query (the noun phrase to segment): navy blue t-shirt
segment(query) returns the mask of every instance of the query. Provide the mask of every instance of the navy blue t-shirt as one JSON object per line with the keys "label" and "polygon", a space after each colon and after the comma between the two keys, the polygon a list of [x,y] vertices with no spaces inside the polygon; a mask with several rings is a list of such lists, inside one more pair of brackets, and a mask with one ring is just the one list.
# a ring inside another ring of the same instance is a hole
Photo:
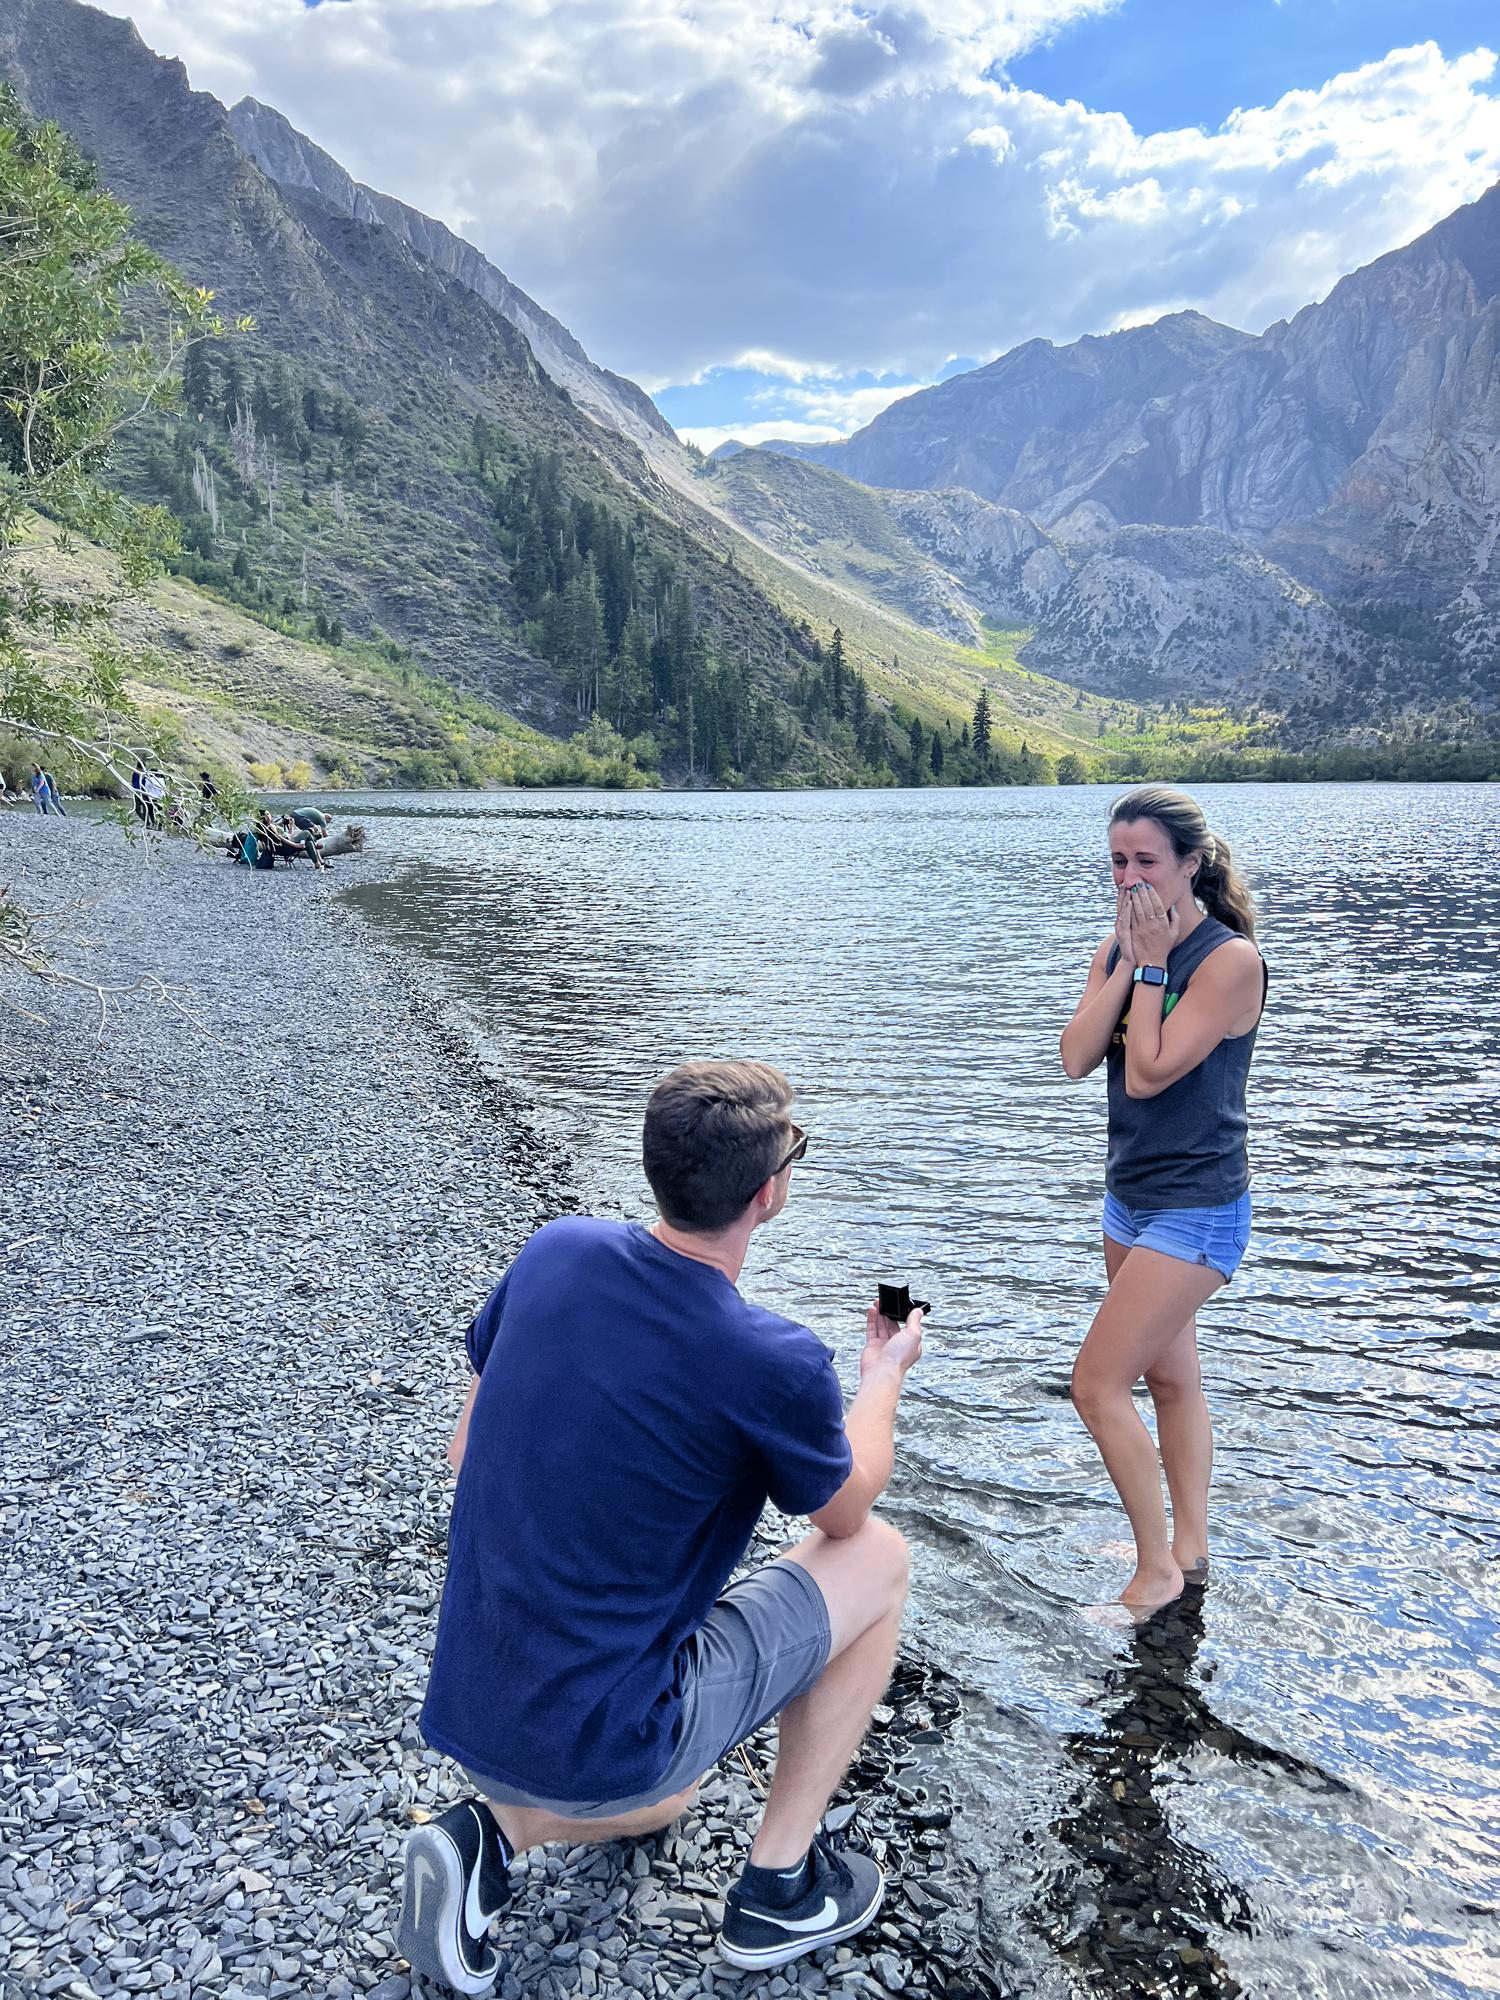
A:
{"label": "navy blue t-shirt", "polygon": [[814,1513],[837,1493],[852,1467],[831,1353],[806,1328],[747,1302],[721,1272],[669,1250],[640,1226],[572,1217],[550,1223],[527,1243],[470,1328],[468,1354],[480,1378],[453,1508],[445,1589],[422,1725],[428,1743],[479,1774],[542,1797],[584,1804],[632,1798],[654,1787],[671,1762],[682,1703],[682,1654],[744,1553],[766,1499],[791,1514]]}

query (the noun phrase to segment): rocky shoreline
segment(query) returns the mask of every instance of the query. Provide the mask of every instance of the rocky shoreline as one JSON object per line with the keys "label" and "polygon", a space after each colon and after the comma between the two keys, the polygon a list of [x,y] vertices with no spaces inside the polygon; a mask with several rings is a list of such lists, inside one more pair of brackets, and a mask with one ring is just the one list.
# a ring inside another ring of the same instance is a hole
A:
{"label": "rocky shoreline", "polygon": [[[0,1653],[0,1994],[396,2000],[424,1991],[391,1952],[399,1848],[408,1827],[448,1803],[458,1775],[422,1746],[416,1725],[440,1582],[449,1488],[442,1452],[463,1391],[462,1328],[532,1227],[581,1200],[569,1164],[537,1133],[516,1093],[483,1073],[407,967],[329,896],[382,870],[379,854],[341,863],[331,875],[238,871],[175,842],[148,854],[107,827],[0,812],[0,875],[29,906],[67,912],[65,963],[96,978],[164,977],[185,1010],[137,997],[97,1040],[97,1005],[84,993],[40,995],[46,1026],[0,1012],[0,1096],[7,1156],[0,1230],[7,1308],[0,1348],[9,1421],[0,1566],[8,1618]],[[949,1849],[950,1798],[926,1766],[960,1709],[958,1690],[928,1664],[907,1655],[845,1790],[849,1838],[891,1858],[895,1880],[878,1928],[773,1977],[736,1974],[711,1949],[721,1893],[740,1863],[772,1743],[769,1732],[707,1782],[696,1812],[655,1841],[532,1854],[505,1922],[503,1995],[816,1993],[980,1996],[1013,1990],[985,1959],[977,1875]]]}

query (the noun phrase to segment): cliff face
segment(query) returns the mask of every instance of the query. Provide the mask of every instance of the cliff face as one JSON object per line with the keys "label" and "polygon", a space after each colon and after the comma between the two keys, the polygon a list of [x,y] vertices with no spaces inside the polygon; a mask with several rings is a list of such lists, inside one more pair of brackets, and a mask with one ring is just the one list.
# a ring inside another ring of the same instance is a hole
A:
{"label": "cliff face", "polygon": [[946,638],[977,647],[985,642],[984,622],[1034,629],[1020,656],[1028,667],[1104,694],[1145,701],[1191,698],[1233,706],[1251,699],[1280,710],[1303,707],[1347,720],[1346,685],[1355,673],[1368,673],[1372,691],[1381,680],[1389,650],[1314,590],[1238,538],[1201,528],[1131,526],[1073,542],[1054,536],[1028,516],[960,489],[904,492],[861,486],[823,466],[744,449],[706,469],[702,484],[718,507],[786,560],[876,600]]}
{"label": "cliff face", "polygon": [[[132,208],[140,234],[193,281],[212,289],[226,316],[253,315],[257,331],[243,346],[250,358],[289,357],[354,398],[369,420],[385,476],[379,519],[362,518],[359,555],[315,541],[308,549],[310,581],[356,631],[377,625],[412,645],[444,676],[488,692],[531,720],[547,723],[566,715],[565,697],[552,672],[525,649],[479,495],[437,461],[431,444],[447,438],[450,456],[481,404],[522,414],[562,443],[568,417],[517,330],[469,295],[429,272],[391,232],[337,214],[310,196],[288,197],[247,157],[217,99],[191,89],[184,66],[150,52],[130,23],[67,0],[15,0],[0,21],[0,65],[32,112],[62,124],[98,164],[102,181]],[[417,547],[443,549],[442,564],[411,560]]]}
{"label": "cliff face", "polygon": [[868,484],[906,489],[962,487],[1026,513],[1048,525],[1086,503],[1091,485],[1105,467],[1131,461],[1147,444],[1147,412],[1164,399],[1175,398],[1251,338],[1193,313],[1184,313],[1107,337],[1087,337],[1061,349],[1042,339],[1030,342],[988,365],[897,402],[843,444],[804,448],[807,455]]}
{"label": "cliff face", "polygon": [[1160,518],[1166,507],[1194,504],[1198,520],[1266,548],[1313,581],[1338,591],[1442,608],[1470,582],[1490,590],[1489,555],[1500,520],[1500,489],[1493,481],[1499,432],[1494,361],[1500,278],[1500,190],[1499,186],[1413,243],[1341,281],[1325,301],[1270,329],[1251,349],[1230,358],[1157,420],[1166,477],[1159,493],[1145,496],[1136,518]]}
{"label": "cliff face", "polygon": [[[1071,579],[1066,595],[1024,607],[1041,625],[1027,659],[1125,694],[1212,688],[1357,716],[1363,703],[1387,707],[1404,683],[1424,704],[1460,700],[1493,709],[1500,694],[1500,184],[1414,241],[1342,280],[1325,299],[1254,338],[1190,314],[1062,348],[1035,340],[983,368],[898,401],[847,441],[797,449],[798,455],[898,494],[955,487],[1030,517],[1055,545]],[[1278,625],[1301,635],[1301,648],[1265,643]],[[1254,629],[1234,623],[1233,607],[1258,612]]]}
{"label": "cliff face", "polygon": [[230,128],[247,154],[282,188],[312,193],[334,213],[390,230],[421,258],[489,303],[525,336],[541,369],[595,417],[645,445],[676,437],[644,390],[592,362],[576,338],[468,243],[440,222],[393,198],[358,184],[333,158],[299,132],[279,112],[247,96],[229,111]]}

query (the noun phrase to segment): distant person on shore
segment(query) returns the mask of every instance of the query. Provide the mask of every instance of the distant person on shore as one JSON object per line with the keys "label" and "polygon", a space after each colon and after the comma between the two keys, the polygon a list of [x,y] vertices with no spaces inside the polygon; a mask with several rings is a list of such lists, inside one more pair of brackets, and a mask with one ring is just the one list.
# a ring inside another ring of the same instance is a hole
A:
{"label": "distant person on shore", "polygon": [[291,841],[285,828],[276,821],[268,807],[262,805],[256,809],[252,821],[252,827],[259,849],[258,865],[272,869],[277,858],[289,861],[300,851],[300,844]]}
{"label": "distant person on shore", "polygon": [[282,836],[290,849],[299,849],[309,857],[317,870],[329,867],[322,854],[322,842],[327,826],[327,820],[321,813],[300,811],[289,815],[283,815],[281,822]]}
{"label": "distant person on shore", "polygon": [[322,850],[331,828],[331,817],[316,807],[306,806],[294,809],[291,822],[314,844],[312,849],[319,867],[327,867]]}
{"label": "distant person on shore", "polygon": [[38,764],[34,762],[31,768],[30,790],[36,810],[44,816],[51,812],[66,817],[66,811],[51,775]]}
{"label": "distant person on shore", "polygon": [[149,803],[145,788],[145,783],[147,774],[142,760],[138,758],[130,776],[133,806],[137,818],[142,821],[147,821],[149,816]]}
{"label": "distant person on shore", "polygon": [[[1108,1061],[1109,1127],[1102,1243],[1109,1288],[1076,1360],[1072,1381],[1073,1402],[1096,1444],[1131,1522],[1137,1563],[1120,1599],[1134,1613],[1149,1613],[1208,1576],[1208,1492],[1214,1445],[1196,1349],[1196,1312],[1235,1273],[1251,1231],[1245,1100],[1249,1066],[1267,989],[1266,967],[1253,941],[1254,908],[1228,848],[1191,799],[1164,786],[1147,784],[1120,797],[1111,811],[1109,837],[1116,896],[1116,927],[1093,954],[1082,998],[1060,1041],[1063,1068],[1078,1079]],[[1155,1407],[1158,1443],[1173,1512],[1169,1536],[1156,1448],[1133,1403],[1133,1387],[1143,1376]]]}
{"label": "distant person on shore", "polygon": [[208,770],[202,770],[199,774],[199,781],[200,801],[205,806],[212,805],[217,799],[219,795],[217,787]]}
{"label": "distant person on shore", "polygon": [[[668,1825],[690,1806],[702,1775],[771,1716],[780,1717],[776,1771],[749,1862],[727,1897],[719,1951],[735,1967],[769,1970],[864,1930],[883,1899],[883,1872],[870,1856],[836,1849],[818,1825],[888,1684],[907,1587],[904,1540],[869,1511],[891,1475],[894,1418],[904,1376],[921,1351],[921,1312],[901,1326],[867,1313],[859,1390],[846,1414],[829,1352],[806,1328],[746,1300],[736,1287],[753,1232],[782,1212],[808,1139],[789,1118],[792,1090],[779,1070],[754,1062],[704,1062],[673,1070],[650,1095],[642,1156],[660,1214],[652,1227],[574,1217],[552,1221],[527,1243],[468,1331],[474,1379],[449,1456],[459,1470],[440,1623],[422,1722],[428,1742],[457,1761],[479,1793],[408,1837],[399,1948],[416,1969],[468,1993],[486,1992],[499,1967],[485,1932],[508,1900],[511,1859],[534,1844],[636,1838]],[[811,1520],[813,1533],[773,1562],[730,1584],[766,1502]]]}
{"label": "distant person on shore", "polygon": [[166,796],[167,786],[163,774],[138,764],[140,779],[139,805],[143,808],[142,816],[147,826],[154,828],[159,827],[161,822],[161,803]]}

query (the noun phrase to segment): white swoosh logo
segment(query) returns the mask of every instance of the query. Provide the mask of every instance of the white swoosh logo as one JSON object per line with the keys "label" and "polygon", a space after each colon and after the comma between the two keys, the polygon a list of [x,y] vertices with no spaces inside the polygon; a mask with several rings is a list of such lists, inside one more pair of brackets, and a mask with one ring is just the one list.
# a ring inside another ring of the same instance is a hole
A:
{"label": "white swoosh logo", "polygon": [[793,1933],[809,1932],[827,1927],[838,1915],[838,1904],[831,1898],[826,1898],[822,1910],[808,1919],[788,1920],[759,1908],[753,1913],[759,1921],[766,1922]]}
{"label": "white swoosh logo", "polygon": [[482,1849],[467,1883],[464,1914],[466,1926],[471,1936],[477,1939],[484,1936],[495,1916],[499,1914],[503,1904],[488,1913],[482,1911],[479,1894],[479,1880],[482,1869],[483,1853]]}
{"label": "white swoosh logo", "polygon": [[432,1864],[425,1856],[419,1854],[416,1859],[413,1875],[413,1924],[420,1930],[422,1922],[422,1908],[426,1892],[429,1886],[437,1887],[439,1878]]}

